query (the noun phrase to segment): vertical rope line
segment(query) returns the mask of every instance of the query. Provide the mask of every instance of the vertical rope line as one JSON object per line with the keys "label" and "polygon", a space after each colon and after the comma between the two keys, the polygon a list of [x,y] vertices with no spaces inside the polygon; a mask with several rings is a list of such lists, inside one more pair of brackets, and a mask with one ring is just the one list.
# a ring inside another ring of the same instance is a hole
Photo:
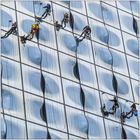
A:
{"label": "vertical rope line", "polygon": [[[84,94],[83,96],[84,96],[84,107],[83,104],[83,103],[81,103],[83,107],[83,109],[84,114],[87,124],[87,133],[86,131],[87,135],[87,139],[89,139],[88,133],[89,131],[89,124],[86,114],[85,109],[85,93],[84,92],[82,86],[81,79],[80,78],[80,74],[78,62],[78,51],[79,41],[77,45],[77,39],[76,41],[76,50],[75,53],[76,61],[75,65],[77,62],[78,68],[78,73],[79,77],[78,81],[79,79],[80,90],[80,100],[81,102],[81,97],[82,95],[81,94]],[[69,11],[70,9],[70,0],[69,2]],[[73,35],[74,37],[74,33],[73,31]],[[81,92],[82,89],[82,93]]]}
{"label": "vertical rope line", "polygon": [[[43,76],[43,78],[44,78],[43,73],[42,73],[42,53],[39,45],[39,30],[37,31],[38,32],[38,35],[36,36],[37,37],[37,45],[40,52],[40,57],[41,57],[41,59],[40,59],[40,73],[41,73],[41,78],[40,78],[40,86],[42,81],[41,81],[42,80],[42,76]],[[45,119],[46,120],[45,123],[46,123],[46,129],[47,129],[47,139],[49,137],[50,138],[50,133],[49,133],[49,129],[48,128],[47,116],[45,115],[46,118]],[[44,104],[44,107],[45,107],[45,114],[47,114],[47,112],[46,113],[45,94],[44,91],[42,91],[43,92],[43,103],[41,107],[43,107],[43,104]],[[35,6],[34,6],[34,1],[33,1],[33,10],[34,10],[34,15],[36,17],[36,13],[35,13]],[[35,19],[35,22],[36,22],[36,19]],[[35,35],[36,35],[36,34]],[[45,79],[44,79],[45,80]],[[45,83],[44,84],[45,84]],[[44,111],[44,110],[43,110]]]}
{"label": "vertical rope line", "polygon": [[[59,51],[58,46],[57,34],[56,31],[57,33],[55,26],[54,28],[55,30],[54,31],[56,39],[56,45],[57,51],[56,49],[58,60],[58,66],[59,64],[58,68],[59,66],[60,78],[62,92],[62,96],[64,105],[64,112],[66,124],[66,127],[68,139],[69,139],[69,133],[68,122],[67,115],[66,110],[67,112],[66,107],[66,103],[65,102],[64,91],[63,86],[62,75],[60,61]],[[54,11],[53,7],[53,3],[51,0],[52,11],[53,21],[55,21]]]}
{"label": "vertical rope line", "polygon": [[[104,25],[105,28],[107,32],[108,36],[107,43],[108,49],[110,53],[112,58],[112,62],[111,67],[112,75],[116,76],[114,75],[113,66],[113,56],[111,51],[109,47],[109,37],[110,35],[108,30],[106,26],[105,20],[103,15],[103,11],[102,7],[103,9],[102,1],[100,1],[101,7],[101,12]],[[117,92],[115,90],[116,95],[117,97]],[[114,77],[113,78],[114,80]],[[117,80],[117,79],[116,78],[116,80]],[[117,86],[117,88],[118,88],[118,87]]]}
{"label": "vertical rope line", "polygon": [[106,24],[103,13],[103,9],[102,8],[103,8],[102,1],[100,1],[101,6],[101,12],[104,26],[106,30],[108,35],[107,44],[108,49],[112,58],[112,60],[111,69],[113,74],[113,56],[111,50],[110,52],[109,43],[109,37],[110,35],[108,30],[106,26]]}

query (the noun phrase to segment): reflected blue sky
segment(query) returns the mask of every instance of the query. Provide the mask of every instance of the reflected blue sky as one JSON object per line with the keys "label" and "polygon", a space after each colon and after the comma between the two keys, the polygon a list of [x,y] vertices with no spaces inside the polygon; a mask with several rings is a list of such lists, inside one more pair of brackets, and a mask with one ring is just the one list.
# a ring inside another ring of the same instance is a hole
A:
{"label": "reflected blue sky", "polygon": [[[138,70],[139,64],[137,60],[139,53],[138,40],[136,34],[136,23],[138,11],[138,1],[118,1],[114,3],[93,1],[89,2],[85,1],[65,1],[57,2],[49,1],[51,5],[51,12],[50,16],[40,22],[39,39],[39,43],[36,38],[27,41],[25,45],[22,45],[18,36],[13,34],[1,41],[2,47],[1,51],[2,57],[2,83],[8,88],[3,88],[1,94],[3,101],[2,105],[5,113],[6,124],[2,122],[2,134],[5,134],[5,128],[7,125],[7,138],[25,138],[28,131],[28,138],[37,138],[35,139],[47,138],[48,131],[53,139],[57,138],[59,139],[71,135],[70,137],[92,138],[99,139],[107,137],[112,139],[121,138],[120,115],[122,110],[128,112],[130,108],[129,104],[125,103],[125,99],[137,102],[139,86],[135,83],[131,85],[131,81],[138,82],[135,80],[139,75]],[[18,35],[26,35],[30,33],[32,24],[35,23],[35,15],[42,15],[45,9],[43,8],[48,2],[44,1],[40,5],[40,1],[21,1],[13,3],[17,11],[8,8],[8,4],[1,9],[1,25],[3,34],[11,28],[10,20],[18,22]],[[105,100],[108,111],[113,104],[105,97],[107,94],[116,95],[115,86],[113,88],[113,81],[118,88],[119,102],[122,108],[119,108],[114,116],[103,119],[100,108]],[[74,26],[73,33],[68,23],[66,28],[56,31],[54,23],[57,19],[60,24],[65,12],[71,12],[74,18]],[[137,122],[136,117],[127,120],[124,128],[127,134],[128,138],[137,138],[136,129],[131,128],[131,126],[137,127]],[[86,38],[82,41],[78,43],[76,39],[82,32],[83,28],[88,25],[91,27],[91,39]],[[79,80],[74,73],[74,64],[78,63],[76,71],[80,76]],[[41,89],[41,71],[45,80],[42,84],[45,90]],[[126,38],[121,37],[125,31]],[[18,83],[22,83],[22,87],[18,87]],[[9,90],[16,88],[21,91]],[[112,79],[115,74],[116,82]],[[103,92],[107,93],[105,96],[101,94]],[[135,15],[135,21],[133,15],[133,11]],[[119,18],[121,23],[117,23]],[[42,71],[39,69],[41,64]],[[119,122],[113,122],[114,119]],[[95,43],[99,44],[96,47]],[[136,99],[131,99],[132,96]],[[83,93],[79,90],[82,89]],[[67,80],[67,83],[63,82]],[[127,72],[129,68],[129,73]]]}

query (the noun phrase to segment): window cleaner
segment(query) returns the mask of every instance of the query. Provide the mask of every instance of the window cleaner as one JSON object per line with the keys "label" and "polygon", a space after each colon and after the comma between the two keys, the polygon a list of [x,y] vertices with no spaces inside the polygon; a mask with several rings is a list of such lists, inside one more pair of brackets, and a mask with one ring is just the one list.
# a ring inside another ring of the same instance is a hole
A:
{"label": "window cleaner", "polygon": [[41,17],[37,17],[36,15],[36,20],[37,18],[40,22],[43,18],[44,20],[49,14],[50,16],[51,10],[51,6],[52,5],[48,4],[42,8],[45,8],[45,10]]}
{"label": "window cleaner", "polygon": [[[136,108],[136,106],[135,103],[134,103],[131,105],[131,110],[129,112],[122,112],[120,118],[122,123],[124,123],[126,118],[128,119],[130,119],[131,117],[133,117],[133,114],[134,116],[138,116],[138,112]],[[131,114],[131,115],[130,114]],[[130,115],[130,116],[129,115]]]}
{"label": "window cleaner", "polygon": [[13,33],[13,34],[17,34],[17,23],[15,22],[11,24],[13,25],[12,26],[9,31],[6,32],[4,36],[0,37],[3,39],[3,38],[7,38],[9,35]]}
{"label": "window cleaner", "polygon": [[66,25],[69,21],[69,14],[67,13],[65,13],[63,18],[61,22],[61,23],[63,30],[66,26]]}
{"label": "window cleaner", "polygon": [[[79,41],[82,41],[84,38],[90,39],[90,36],[91,36],[91,28],[89,26],[86,26],[83,28],[83,30],[79,38]],[[83,36],[83,37],[82,36]],[[82,38],[81,37],[82,37]],[[80,38],[81,38],[81,39]]]}
{"label": "window cleaner", "polygon": [[37,35],[39,32],[39,24],[37,23],[33,24],[32,25],[31,30],[29,34],[25,37],[25,35],[23,36],[21,36],[21,41],[22,43],[26,43],[26,40],[30,40],[34,37],[35,33]]}

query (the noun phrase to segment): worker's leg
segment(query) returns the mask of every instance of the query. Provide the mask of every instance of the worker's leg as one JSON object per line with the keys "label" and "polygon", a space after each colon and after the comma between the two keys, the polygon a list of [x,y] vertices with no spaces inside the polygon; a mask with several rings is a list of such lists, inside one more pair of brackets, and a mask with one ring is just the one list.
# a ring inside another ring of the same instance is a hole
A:
{"label": "worker's leg", "polygon": [[86,36],[86,34],[84,34],[84,35],[80,40],[81,35],[79,38],[79,41],[83,41],[83,40]]}
{"label": "worker's leg", "polygon": [[45,13],[46,15],[46,10],[42,15],[41,18],[44,18]]}
{"label": "worker's leg", "polygon": [[41,18],[44,19],[47,17],[48,13],[47,11],[44,15],[45,16]]}
{"label": "worker's leg", "polygon": [[80,36],[80,37],[86,32],[83,31]]}
{"label": "worker's leg", "polygon": [[13,29],[10,29],[9,31],[5,33],[5,35],[0,38],[7,38],[11,33],[12,35]]}
{"label": "worker's leg", "polygon": [[33,33],[31,33],[24,38],[27,40],[31,40],[33,37]]}
{"label": "worker's leg", "polygon": [[66,23],[65,21],[63,25],[65,26],[61,27],[64,29],[66,27]]}

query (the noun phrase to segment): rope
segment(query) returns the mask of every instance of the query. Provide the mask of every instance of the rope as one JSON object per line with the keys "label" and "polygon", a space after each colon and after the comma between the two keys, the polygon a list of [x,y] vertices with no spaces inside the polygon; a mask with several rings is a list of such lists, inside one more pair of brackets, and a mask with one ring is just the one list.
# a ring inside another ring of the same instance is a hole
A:
{"label": "rope", "polygon": [[[83,107],[83,110],[85,118],[87,122],[87,133],[86,131],[87,135],[87,140],[89,138],[88,134],[89,130],[89,124],[85,111],[85,94],[82,88],[80,77],[79,69],[78,60],[78,55],[77,57],[78,52],[77,54],[79,44],[80,43],[76,44],[76,50],[75,53],[76,61],[75,65],[77,62],[78,67],[79,79],[78,78],[79,82],[80,88],[80,100]],[[69,11],[70,9],[70,0],[69,2]],[[81,90],[83,92],[81,93]],[[73,35],[74,37],[74,32]],[[82,97],[82,102],[81,100]],[[81,94],[82,94],[83,94],[82,96]],[[77,40],[76,41],[77,43]],[[84,98],[84,99],[83,100],[83,98]],[[84,103],[83,104],[83,102],[84,102]]]}
{"label": "rope", "polygon": [[[108,30],[106,26],[106,25],[103,14],[103,8],[102,10],[103,6],[102,1],[100,1],[101,8],[101,12],[104,26],[107,32],[108,37],[107,40],[107,46],[109,51],[112,58],[111,70],[112,72],[113,78],[112,76],[113,80],[113,90],[114,88],[114,84],[118,84],[117,83],[117,80],[114,74],[113,69],[113,56],[109,46],[109,35],[110,35]],[[117,97],[117,89],[118,89],[117,85],[115,85],[116,87],[115,92]],[[115,82],[116,83],[114,83],[114,82]],[[102,106],[101,105],[101,107],[102,107]]]}
{"label": "rope", "polygon": [[[48,126],[47,118],[46,113],[47,115],[46,111],[45,98],[45,88],[44,84],[45,86],[45,81],[42,71],[42,54],[39,44],[39,30],[38,30],[36,36],[37,38],[37,42],[38,48],[40,52],[41,57],[40,64],[40,70],[41,76],[40,83],[41,89],[43,93],[43,102],[42,106],[40,110],[41,112],[39,113],[43,113],[43,117],[42,115],[43,119],[42,117],[43,121],[45,121],[47,130],[47,139],[51,139],[51,138],[48,127],[47,124]],[[34,4],[33,2],[34,14],[36,18],[36,16]],[[35,20],[36,22],[36,19]]]}

